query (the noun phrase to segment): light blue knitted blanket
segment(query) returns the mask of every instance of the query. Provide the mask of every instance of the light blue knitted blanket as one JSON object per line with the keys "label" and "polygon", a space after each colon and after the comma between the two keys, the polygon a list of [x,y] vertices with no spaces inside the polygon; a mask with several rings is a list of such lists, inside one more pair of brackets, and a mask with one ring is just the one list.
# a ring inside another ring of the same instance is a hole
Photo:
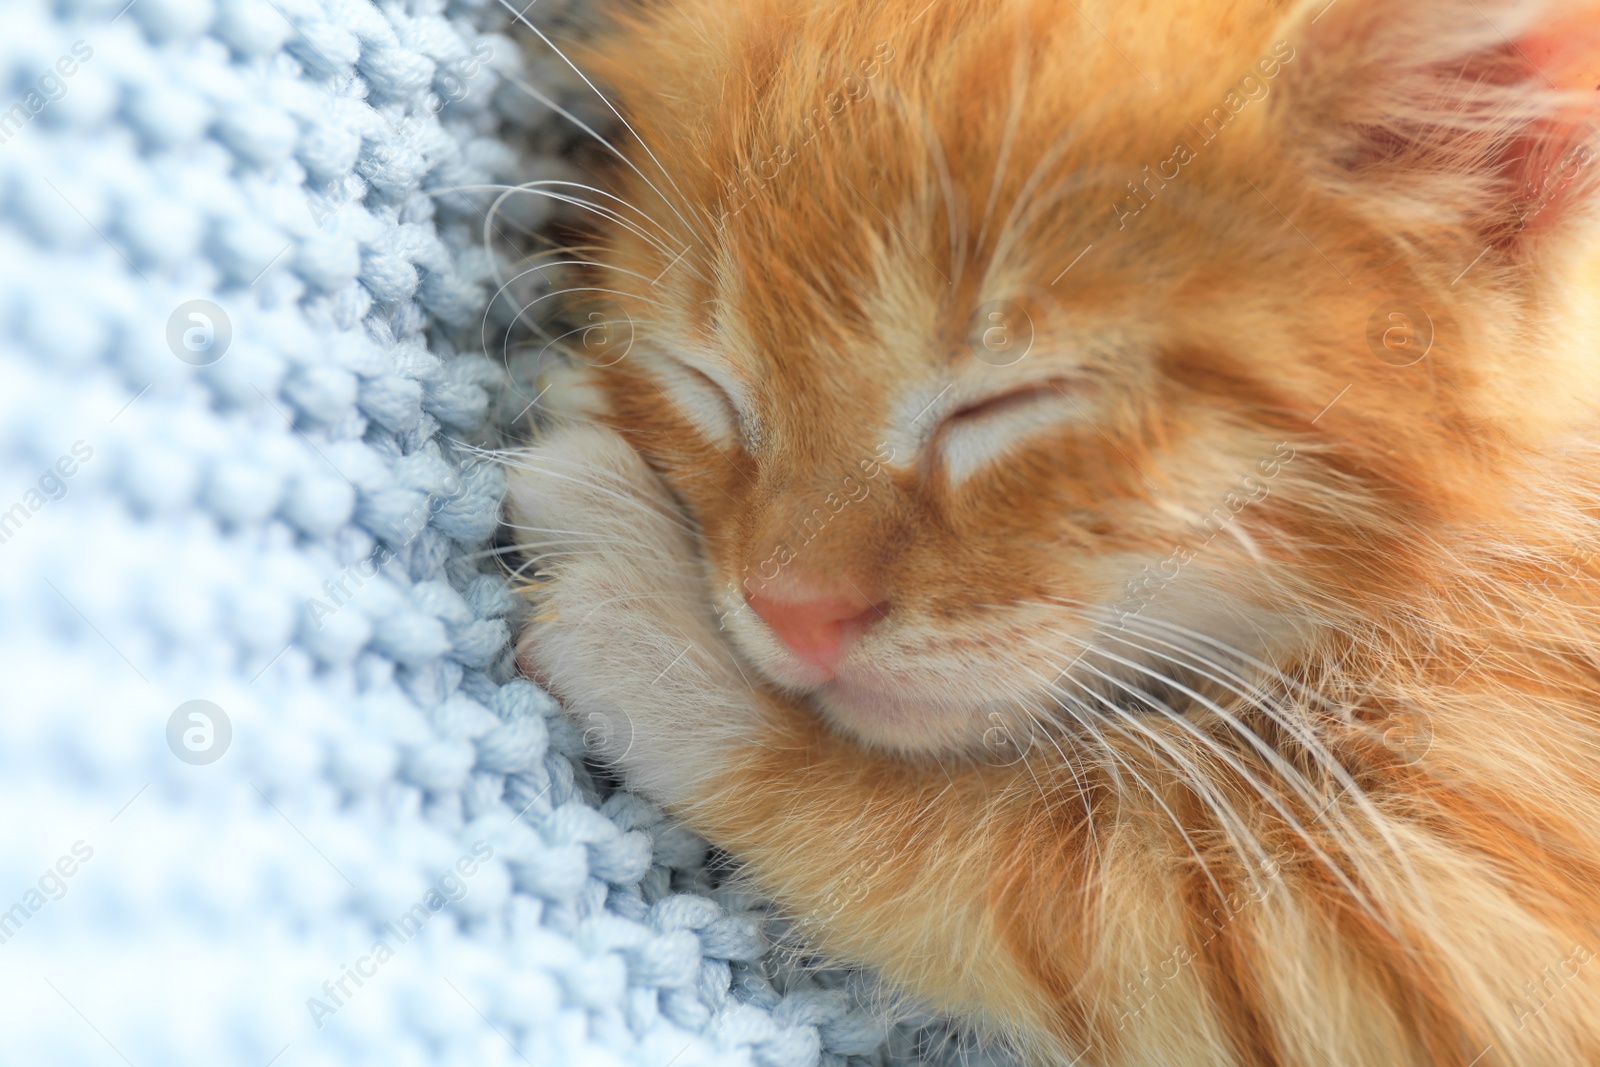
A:
{"label": "light blue knitted blanket", "polygon": [[[484,309],[506,269],[485,251],[485,214],[500,185],[553,175],[574,133],[528,92],[536,86],[579,113],[596,110],[556,61],[527,61],[507,8],[488,0],[4,0],[0,23],[0,771],[0,1063],[86,1065],[530,1064],[543,1067],[853,1064],[903,1059],[911,1039],[887,1029],[848,980],[773,960],[765,911],[714,883],[703,845],[635,796],[599,792],[582,765],[582,739],[538,688],[516,676],[508,644],[519,612],[491,550],[504,478],[479,450],[500,444],[523,404],[483,340],[501,326]],[[508,201],[505,225],[537,226],[537,211]]]}

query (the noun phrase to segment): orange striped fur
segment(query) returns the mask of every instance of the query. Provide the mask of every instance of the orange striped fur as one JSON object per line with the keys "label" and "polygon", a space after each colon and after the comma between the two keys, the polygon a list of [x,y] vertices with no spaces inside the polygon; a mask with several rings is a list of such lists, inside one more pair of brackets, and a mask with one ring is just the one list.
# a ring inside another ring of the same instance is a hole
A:
{"label": "orange striped fur", "polygon": [[[1036,1064],[1526,1067],[1600,1064],[1600,232],[1589,140],[1590,91],[1600,79],[1600,17],[1590,4],[1494,0],[671,0],[648,0],[577,57],[628,120],[604,192],[565,188],[595,220],[565,278],[600,324],[549,361],[542,437],[514,460],[511,511],[538,574],[522,660],[587,728],[597,754],[734,855],[823,955],[877,969],[891,984],[1011,1042]],[[747,601],[823,588],[852,588],[879,613],[827,678],[793,657]]]}

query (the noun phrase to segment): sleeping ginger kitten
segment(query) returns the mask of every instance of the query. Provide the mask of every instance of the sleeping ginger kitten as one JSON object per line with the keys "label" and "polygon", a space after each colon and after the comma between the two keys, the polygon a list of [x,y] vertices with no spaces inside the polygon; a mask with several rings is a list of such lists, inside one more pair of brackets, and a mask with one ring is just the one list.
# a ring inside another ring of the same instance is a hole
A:
{"label": "sleeping ginger kitten", "polygon": [[893,985],[1020,1047],[1031,1063],[1120,1066],[1600,1065],[1600,224],[1589,101],[1600,77],[1600,11],[1583,4],[1455,0],[641,0],[578,62],[612,90],[630,135],[606,193],[561,187],[596,219],[573,286],[611,301],[548,370],[543,435],[518,461],[510,507],[537,574],[521,660],[591,732],[601,758],[731,854],[828,957],[874,968]]}

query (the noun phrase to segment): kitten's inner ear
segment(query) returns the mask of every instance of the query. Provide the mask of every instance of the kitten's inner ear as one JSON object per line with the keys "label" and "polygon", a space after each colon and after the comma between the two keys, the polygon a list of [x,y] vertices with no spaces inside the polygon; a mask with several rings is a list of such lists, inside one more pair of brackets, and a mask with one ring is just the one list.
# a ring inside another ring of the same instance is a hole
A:
{"label": "kitten's inner ear", "polygon": [[1315,155],[1313,166],[1330,184],[1365,200],[1368,212],[1400,230],[1428,224],[1475,226],[1494,241],[1556,223],[1565,208],[1596,189],[1589,146],[1600,110],[1600,0],[1339,0],[1331,6],[1319,0],[1301,5],[1289,31],[1301,59],[1285,68],[1295,101],[1290,107]]}
{"label": "kitten's inner ear", "polygon": [[1563,89],[1600,91],[1600,5],[1575,11],[1555,25],[1535,30],[1516,45],[1530,63],[1557,87]]}
{"label": "kitten's inner ear", "polygon": [[[1548,140],[1530,146],[1530,152],[1524,165],[1526,185],[1547,189],[1553,181],[1567,181],[1578,146],[1594,144],[1600,118],[1600,4],[1585,4],[1549,25],[1543,25],[1515,44],[1516,51],[1527,60],[1540,77],[1555,88],[1572,94],[1573,99],[1549,120],[1550,134]],[[1566,195],[1557,192],[1547,207],[1559,208]],[[1545,212],[1542,222],[1558,218],[1559,210]],[[1583,164],[1590,162],[1585,154]]]}

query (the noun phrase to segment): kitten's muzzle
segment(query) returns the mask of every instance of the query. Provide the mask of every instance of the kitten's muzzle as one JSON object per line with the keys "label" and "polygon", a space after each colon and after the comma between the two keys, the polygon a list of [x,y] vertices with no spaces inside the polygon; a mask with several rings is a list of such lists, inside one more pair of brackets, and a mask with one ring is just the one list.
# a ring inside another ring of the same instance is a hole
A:
{"label": "kitten's muzzle", "polygon": [[809,582],[805,596],[779,598],[755,593],[747,594],[747,603],[775,634],[786,650],[798,659],[831,675],[850,647],[869,627],[887,614],[887,604],[874,601],[853,585],[826,589]]}

